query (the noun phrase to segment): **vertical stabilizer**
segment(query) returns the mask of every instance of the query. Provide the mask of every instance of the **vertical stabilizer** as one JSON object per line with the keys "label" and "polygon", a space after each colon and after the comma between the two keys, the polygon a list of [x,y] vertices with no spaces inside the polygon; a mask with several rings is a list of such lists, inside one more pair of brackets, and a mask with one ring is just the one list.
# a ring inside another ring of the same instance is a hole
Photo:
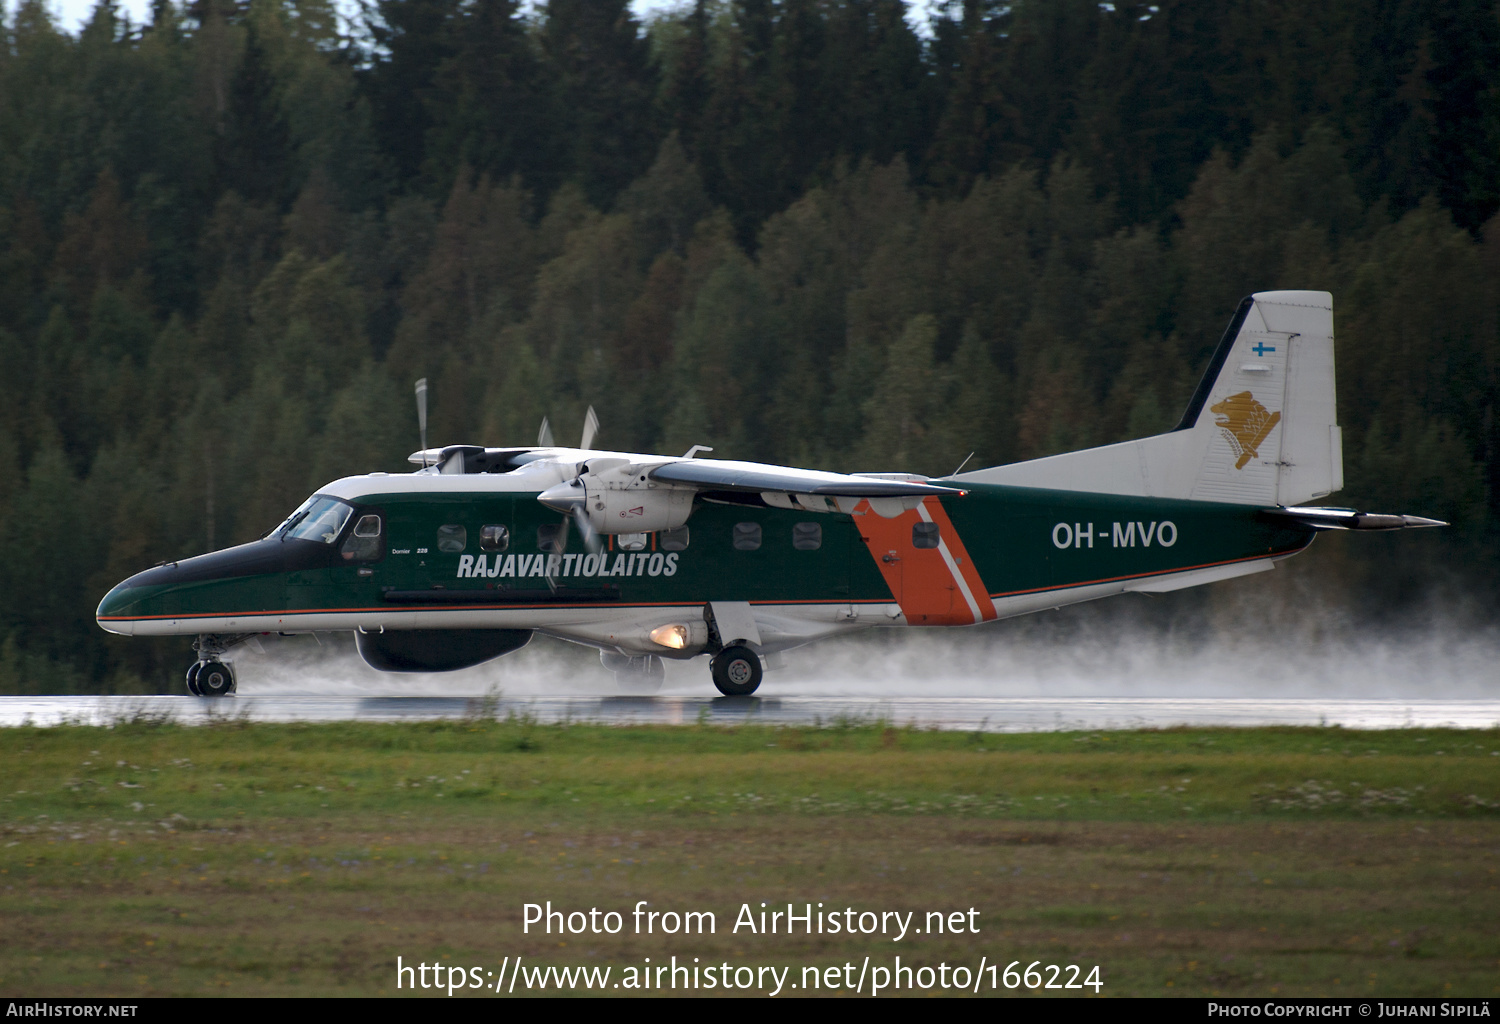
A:
{"label": "vertical stabilizer", "polygon": [[1296,505],[1342,488],[1341,440],[1336,418],[1331,294],[1312,291],[1261,292],[1242,300],[1179,426],[1168,434],[956,476],[953,480],[1260,505]]}

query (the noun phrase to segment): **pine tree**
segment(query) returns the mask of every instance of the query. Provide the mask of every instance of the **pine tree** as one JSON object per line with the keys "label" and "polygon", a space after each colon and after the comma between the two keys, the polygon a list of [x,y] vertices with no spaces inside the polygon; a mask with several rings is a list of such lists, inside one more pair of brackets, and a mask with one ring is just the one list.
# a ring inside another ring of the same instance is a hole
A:
{"label": "pine tree", "polygon": [[218,176],[222,188],[233,190],[253,203],[263,203],[278,209],[291,198],[289,182],[292,165],[291,138],[277,92],[277,86],[266,50],[257,32],[253,28],[247,33],[242,60],[229,82],[216,158]]}
{"label": "pine tree", "polygon": [[565,173],[561,133],[555,130],[558,117],[556,85],[549,68],[541,62],[526,27],[518,0],[480,0],[472,5],[459,7],[448,22],[451,53],[440,62],[424,95],[428,123],[422,173],[433,189],[448,189],[462,166],[500,181],[519,175],[530,189],[549,194]]}
{"label": "pine tree", "polygon": [[863,454],[868,465],[905,469],[927,464],[933,458],[928,438],[935,401],[934,347],[937,339],[937,321],[929,313],[911,318],[886,352],[884,371],[863,409],[865,426]]}
{"label": "pine tree", "polygon": [[433,113],[428,104],[440,69],[454,57],[457,41],[451,27],[459,8],[458,0],[379,0],[366,12],[366,26],[376,47],[372,64],[363,77],[363,85],[372,107],[374,128],[381,152],[393,163],[398,181],[404,184],[416,178],[427,158],[427,138],[434,126]]}
{"label": "pine tree", "polygon": [[567,142],[561,169],[564,175],[576,178],[595,208],[608,209],[617,194],[649,166],[659,139],[652,102],[656,87],[647,44],[625,0],[548,0],[540,38],[552,73],[557,76],[558,98],[555,131]]}

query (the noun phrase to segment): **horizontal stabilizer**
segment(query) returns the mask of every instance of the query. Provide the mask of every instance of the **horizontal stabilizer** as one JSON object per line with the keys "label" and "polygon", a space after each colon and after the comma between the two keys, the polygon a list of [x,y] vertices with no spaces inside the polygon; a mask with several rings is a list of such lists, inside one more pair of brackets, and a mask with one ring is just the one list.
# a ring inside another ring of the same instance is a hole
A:
{"label": "horizontal stabilizer", "polygon": [[1448,526],[1447,522],[1410,515],[1363,513],[1350,509],[1311,507],[1288,507],[1265,511],[1266,515],[1292,520],[1318,530],[1354,530],[1381,531],[1414,528]]}

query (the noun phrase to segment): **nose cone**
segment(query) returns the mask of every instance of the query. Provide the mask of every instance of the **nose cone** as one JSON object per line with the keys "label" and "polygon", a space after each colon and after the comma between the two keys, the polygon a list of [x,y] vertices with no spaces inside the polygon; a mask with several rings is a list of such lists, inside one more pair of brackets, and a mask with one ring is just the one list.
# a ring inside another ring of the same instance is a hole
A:
{"label": "nose cone", "polygon": [[131,624],[141,592],[126,581],[116,586],[104,596],[96,612],[96,620],[101,627],[107,631],[129,635],[134,631]]}
{"label": "nose cone", "polygon": [[299,570],[318,570],[335,564],[339,554],[334,546],[317,541],[268,539],[162,564],[134,575],[111,590],[100,603],[95,620],[108,631],[130,635],[190,632],[175,623],[214,617],[261,613],[285,607],[286,573]]}
{"label": "nose cone", "polygon": [[571,513],[574,509],[582,506],[586,499],[586,490],[581,482],[574,480],[555,485],[541,492],[538,496],[538,501],[548,507],[563,513]]}

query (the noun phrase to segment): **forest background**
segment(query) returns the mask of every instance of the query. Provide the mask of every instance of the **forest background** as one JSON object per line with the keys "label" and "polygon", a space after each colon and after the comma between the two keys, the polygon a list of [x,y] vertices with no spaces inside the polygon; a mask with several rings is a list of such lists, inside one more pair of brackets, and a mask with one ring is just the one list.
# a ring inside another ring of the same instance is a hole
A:
{"label": "forest background", "polygon": [[1500,573],[1500,6],[1481,0],[1163,0],[1151,5],[1070,0],[962,0],[914,32],[900,0],[699,0],[638,23],[622,0],[372,0],[351,24],[325,0],[157,0],[148,24],[131,23],[105,1],[75,35],[60,30],[37,0],[0,10],[0,692],[133,691],[175,688],[184,644],[113,639],[93,625],[93,608],[113,583],[155,562],[256,538],[328,479],[374,469],[400,471],[417,444],[411,381],[431,381],[433,443],[530,444],[544,415],[566,444],[594,404],[609,448],[674,452],[702,442],[722,456],[841,470],[902,469],[928,473],[1026,459],[1171,428],[1239,298],[1255,289],[1312,288],[1334,292],[1347,484],[1340,504],[1449,519],[1453,528],[1368,548],[1323,585],[1380,619],[1424,602],[1435,579],[1458,580],[1492,622]]}

